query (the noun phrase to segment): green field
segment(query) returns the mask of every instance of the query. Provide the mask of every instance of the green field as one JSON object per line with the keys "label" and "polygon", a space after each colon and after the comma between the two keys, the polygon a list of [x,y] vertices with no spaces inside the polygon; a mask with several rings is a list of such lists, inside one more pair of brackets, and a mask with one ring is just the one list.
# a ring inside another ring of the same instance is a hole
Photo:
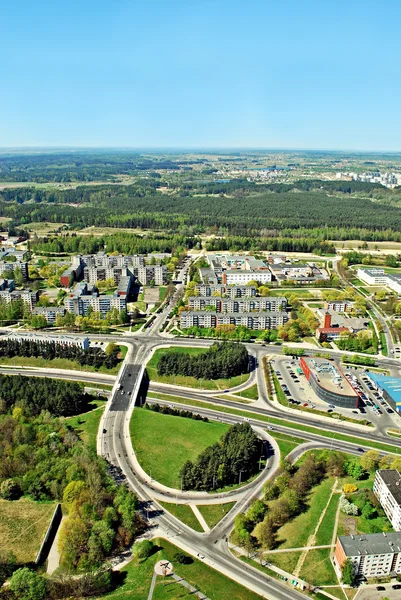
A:
{"label": "green field", "polygon": [[241,397],[243,397],[247,398],[251,400],[257,400],[259,396],[258,395],[258,388],[257,384],[255,384],[248,388],[247,388],[239,393]]}
{"label": "green field", "polygon": [[332,477],[324,480],[310,492],[307,501],[308,509],[287,523],[278,530],[277,537],[280,549],[289,548],[296,548],[305,546],[309,537],[314,531],[318,521],[327,503],[330,496],[332,486],[334,481]]}
{"label": "green field", "polygon": [[205,520],[211,529],[231,510],[236,503],[234,502],[228,502],[228,503],[212,505],[198,505],[198,508]]}
{"label": "green field", "polygon": [[310,550],[307,554],[305,561],[300,572],[300,577],[313,585],[319,586],[328,585],[337,585],[338,581],[330,560],[330,549],[318,549],[316,550]]}
{"label": "green field", "polygon": [[332,543],[333,532],[333,528],[335,521],[338,506],[340,497],[340,494],[335,493],[332,497],[328,506],[324,517],[317,532],[316,537],[316,545],[328,545]]}
{"label": "green field", "polygon": [[212,401],[208,402],[206,398],[202,401],[179,398],[171,396],[171,401],[178,405],[180,404],[189,406],[206,408],[210,410],[215,410],[219,412],[252,418],[274,425],[274,424],[291,428],[300,433],[307,432],[322,436],[333,440],[337,443],[340,441],[344,441],[356,444],[356,445],[374,448],[388,453],[395,454],[393,446],[389,444],[362,439],[352,435],[335,433],[334,434],[318,427],[301,425],[287,420],[274,417],[268,417],[261,414],[253,413],[251,408],[242,410],[221,406],[212,405]]}
{"label": "green field", "polygon": [[160,505],[185,524],[193,529],[198,532],[203,532],[203,529],[190,506],[183,504],[177,504],[158,501]]}
{"label": "green field", "polygon": [[166,375],[160,376],[157,371],[157,367],[160,357],[171,352],[175,352],[188,353],[194,355],[198,355],[204,353],[206,349],[198,348],[171,347],[157,350],[147,364],[146,368],[150,381],[172,384],[188,387],[201,389],[222,390],[229,388],[234,387],[246,382],[249,378],[249,374],[240,375],[229,379],[205,380],[187,376],[179,375]]}
{"label": "green field", "polygon": [[213,422],[207,423],[186,418],[161,414],[146,409],[136,408],[130,424],[131,439],[138,459],[142,467],[152,478],[169,487],[180,489],[179,473],[184,463],[188,460],[194,460],[207,447],[213,444],[229,429],[229,425]]}
{"label": "green field", "polygon": [[288,435],[280,433],[270,432],[269,430],[269,434],[274,438],[278,445],[280,450],[281,458],[285,457],[293,450],[299,445],[305,443],[305,440]]}
{"label": "green field", "polygon": [[[188,565],[183,565],[174,560],[175,554],[181,550],[166,540],[158,538],[154,541],[158,549],[151,557],[139,564],[134,558],[126,567],[121,570],[121,575],[124,581],[121,587],[103,596],[97,600],[147,600],[155,563],[161,560],[170,560],[174,568],[174,572],[199,590],[211,600],[260,600],[260,596],[252,592],[200,561],[194,558],[192,563]],[[153,600],[170,600],[194,598],[194,595],[181,586],[173,583],[171,579],[162,580],[159,578],[156,587]]]}
{"label": "green field", "polygon": [[291,551],[293,552],[277,553],[268,553],[264,554],[264,558],[270,563],[280,568],[289,573],[293,573],[295,569],[299,559],[301,555],[301,551]]}
{"label": "green field", "polygon": [[0,530],[1,550],[8,552],[13,552],[18,562],[23,563],[34,561],[39,550],[45,534],[50,523],[56,504],[52,502],[44,503],[35,502],[27,499],[19,499],[21,500],[10,501],[0,500]]}
{"label": "green field", "polygon": [[66,418],[65,421],[67,424],[75,429],[82,441],[92,449],[96,451],[96,439],[100,421],[105,405],[105,401],[98,400],[91,403],[94,409],[89,412],[71,417]]}

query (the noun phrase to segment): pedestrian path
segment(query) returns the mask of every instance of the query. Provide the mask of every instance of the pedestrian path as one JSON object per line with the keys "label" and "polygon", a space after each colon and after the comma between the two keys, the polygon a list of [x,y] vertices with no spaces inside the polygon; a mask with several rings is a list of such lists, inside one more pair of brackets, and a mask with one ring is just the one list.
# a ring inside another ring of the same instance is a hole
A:
{"label": "pedestrian path", "polygon": [[209,600],[204,594],[200,592],[183,579],[174,573],[172,576],[177,583],[178,583],[190,591],[190,593],[201,600]]}
{"label": "pedestrian path", "polygon": [[203,516],[196,505],[191,503],[189,505],[194,513],[197,519],[204,530],[205,532],[209,532],[210,528],[207,524]]}
{"label": "pedestrian path", "polygon": [[149,592],[148,596],[148,600],[152,600],[154,590],[156,583],[157,576],[156,572],[153,572],[153,575]]}

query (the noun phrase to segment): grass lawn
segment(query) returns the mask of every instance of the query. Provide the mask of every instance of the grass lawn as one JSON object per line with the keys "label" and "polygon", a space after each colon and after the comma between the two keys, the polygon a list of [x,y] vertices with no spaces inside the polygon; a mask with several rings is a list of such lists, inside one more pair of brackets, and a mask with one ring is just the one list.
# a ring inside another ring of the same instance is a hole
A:
{"label": "grass lawn", "polygon": [[97,400],[91,403],[94,409],[89,412],[71,417],[66,418],[65,421],[67,424],[75,429],[82,441],[92,449],[96,451],[96,439],[100,421],[105,405],[105,401]]}
{"label": "grass lawn", "polygon": [[340,494],[334,494],[331,499],[323,519],[316,535],[316,545],[326,545],[331,544],[332,540],[334,523],[339,502]]}
{"label": "grass lawn", "polygon": [[326,585],[335,585],[339,583],[330,560],[330,549],[320,549],[316,550],[310,550],[307,555],[299,576],[313,585],[319,586]]}
{"label": "grass lawn", "polygon": [[249,378],[249,373],[226,379],[209,380],[205,379],[197,379],[193,377],[178,375],[168,375],[159,376],[157,370],[157,366],[161,356],[173,352],[188,353],[192,355],[198,355],[204,353],[207,349],[197,348],[175,347],[158,349],[147,364],[146,367],[150,381],[179,385],[193,388],[217,390],[223,390],[229,388],[234,387],[246,382]]}
{"label": "grass lawn", "polygon": [[[181,565],[174,560],[175,554],[181,550],[166,540],[158,538],[154,541],[159,550],[146,560],[139,564],[134,558],[120,573],[125,580],[121,587],[103,596],[97,600],[147,600],[153,572],[154,564],[160,560],[170,560],[173,564],[175,573],[199,590],[211,600],[260,600],[260,596],[252,592],[203,563],[194,558],[192,563],[188,565]],[[173,600],[178,598],[189,599],[195,597],[181,586],[171,583],[170,579],[163,580],[158,579],[153,600]]]}
{"label": "grass lawn", "polygon": [[228,430],[230,426],[221,423],[213,422],[207,423],[177,416],[166,415],[141,408],[136,408],[130,423],[130,430],[132,442],[139,461],[143,469],[156,480],[167,486],[180,489],[179,471],[187,460],[194,460],[207,447],[213,444]]}
{"label": "grass lawn", "polygon": [[277,553],[267,553],[262,556],[270,563],[282,569],[287,572],[292,574],[294,571],[301,555],[301,551],[293,551],[295,552]]}
{"label": "grass lawn", "polygon": [[310,492],[307,501],[308,506],[307,510],[288,522],[278,530],[277,537],[280,548],[296,548],[305,546],[309,537],[313,532],[320,517],[328,501],[333,483],[333,478],[328,478],[324,480]]}
{"label": "grass lawn", "polygon": [[250,387],[244,390],[239,393],[240,396],[243,397],[247,398],[251,400],[257,400],[258,398],[258,389],[257,384],[255,384]]}
{"label": "grass lawn", "polygon": [[212,505],[198,505],[198,508],[205,520],[211,529],[231,510],[236,503],[234,502],[228,502],[228,503]]}
{"label": "grass lawn", "polygon": [[164,508],[181,521],[196,531],[200,532],[204,531],[190,506],[183,504],[179,504],[169,503],[158,501],[158,503],[164,507]]}
{"label": "grass lawn", "polygon": [[[174,397],[175,403],[189,406],[206,408],[211,410],[248,417],[274,425],[274,424],[288,427],[297,431],[300,435],[304,432],[308,432],[328,438],[333,439],[338,443],[338,441],[344,441],[356,444],[359,446],[374,448],[395,455],[394,446],[389,444],[362,439],[352,435],[344,434],[332,433],[316,426],[307,426],[283,419],[265,416],[257,413],[252,413],[252,408],[242,410],[221,406],[214,405],[206,400],[202,401],[178,398]],[[156,398],[156,393],[151,395]],[[173,396],[169,397],[172,401]]]}
{"label": "grass lawn", "polygon": [[167,293],[167,287],[165,286],[159,286],[159,299],[161,303],[166,297]]}
{"label": "grass lawn", "polygon": [[1,549],[6,552],[11,551],[14,553],[18,562],[23,563],[34,561],[39,550],[45,534],[50,523],[56,505],[54,502],[42,503],[36,502],[26,499],[21,499],[17,501],[10,501],[0,500],[0,531]]}
{"label": "grass lawn", "polygon": [[20,357],[16,356],[11,358],[4,357],[0,357],[0,365],[21,366],[45,368],[63,369],[90,372],[96,372],[108,374],[117,374],[121,366],[120,362],[116,367],[108,369],[103,366],[96,370],[93,366],[87,365],[82,366],[76,361],[67,359],[57,358],[50,360],[39,357]]}
{"label": "grass lawn", "polygon": [[269,436],[270,434],[276,441],[280,449],[280,453],[282,458],[286,457],[291,451],[299,445],[306,442],[304,440],[288,435],[280,433],[269,432]]}

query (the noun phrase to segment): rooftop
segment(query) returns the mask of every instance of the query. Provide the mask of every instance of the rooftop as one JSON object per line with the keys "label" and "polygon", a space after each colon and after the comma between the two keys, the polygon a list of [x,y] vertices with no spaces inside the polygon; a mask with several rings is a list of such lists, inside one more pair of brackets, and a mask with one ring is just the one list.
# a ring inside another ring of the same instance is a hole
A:
{"label": "rooftop", "polygon": [[401,552],[401,532],[391,532],[387,533],[380,533],[364,535],[346,536],[339,536],[339,540],[347,556],[367,555],[371,554],[375,555]]}
{"label": "rooftop", "polygon": [[391,397],[397,405],[397,409],[401,411],[401,379],[396,377],[386,375],[372,372],[369,372],[369,378],[381,389],[387,392]]}
{"label": "rooftop", "polygon": [[399,472],[395,469],[388,469],[384,470],[377,471],[383,481],[386,485],[394,498],[399,505],[401,505],[401,476]]}
{"label": "rooftop", "polygon": [[[326,360],[317,358],[304,358],[305,362],[310,369],[312,374],[322,387],[339,395],[349,396],[353,396],[357,397],[357,394],[353,388],[336,365]],[[342,328],[334,328],[335,332]]]}

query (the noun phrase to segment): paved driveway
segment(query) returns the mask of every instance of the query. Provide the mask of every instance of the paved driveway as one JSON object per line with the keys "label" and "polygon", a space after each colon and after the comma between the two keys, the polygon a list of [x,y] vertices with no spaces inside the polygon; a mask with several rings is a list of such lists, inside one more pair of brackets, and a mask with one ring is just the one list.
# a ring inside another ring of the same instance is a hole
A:
{"label": "paved driveway", "polygon": [[384,591],[377,591],[375,586],[365,588],[359,591],[354,600],[383,600],[383,598],[387,598],[390,600],[400,600],[401,596],[401,589],[395,590],[391,589],[393,584],[388,584],[380,587],[384,587],[387,589]]}

